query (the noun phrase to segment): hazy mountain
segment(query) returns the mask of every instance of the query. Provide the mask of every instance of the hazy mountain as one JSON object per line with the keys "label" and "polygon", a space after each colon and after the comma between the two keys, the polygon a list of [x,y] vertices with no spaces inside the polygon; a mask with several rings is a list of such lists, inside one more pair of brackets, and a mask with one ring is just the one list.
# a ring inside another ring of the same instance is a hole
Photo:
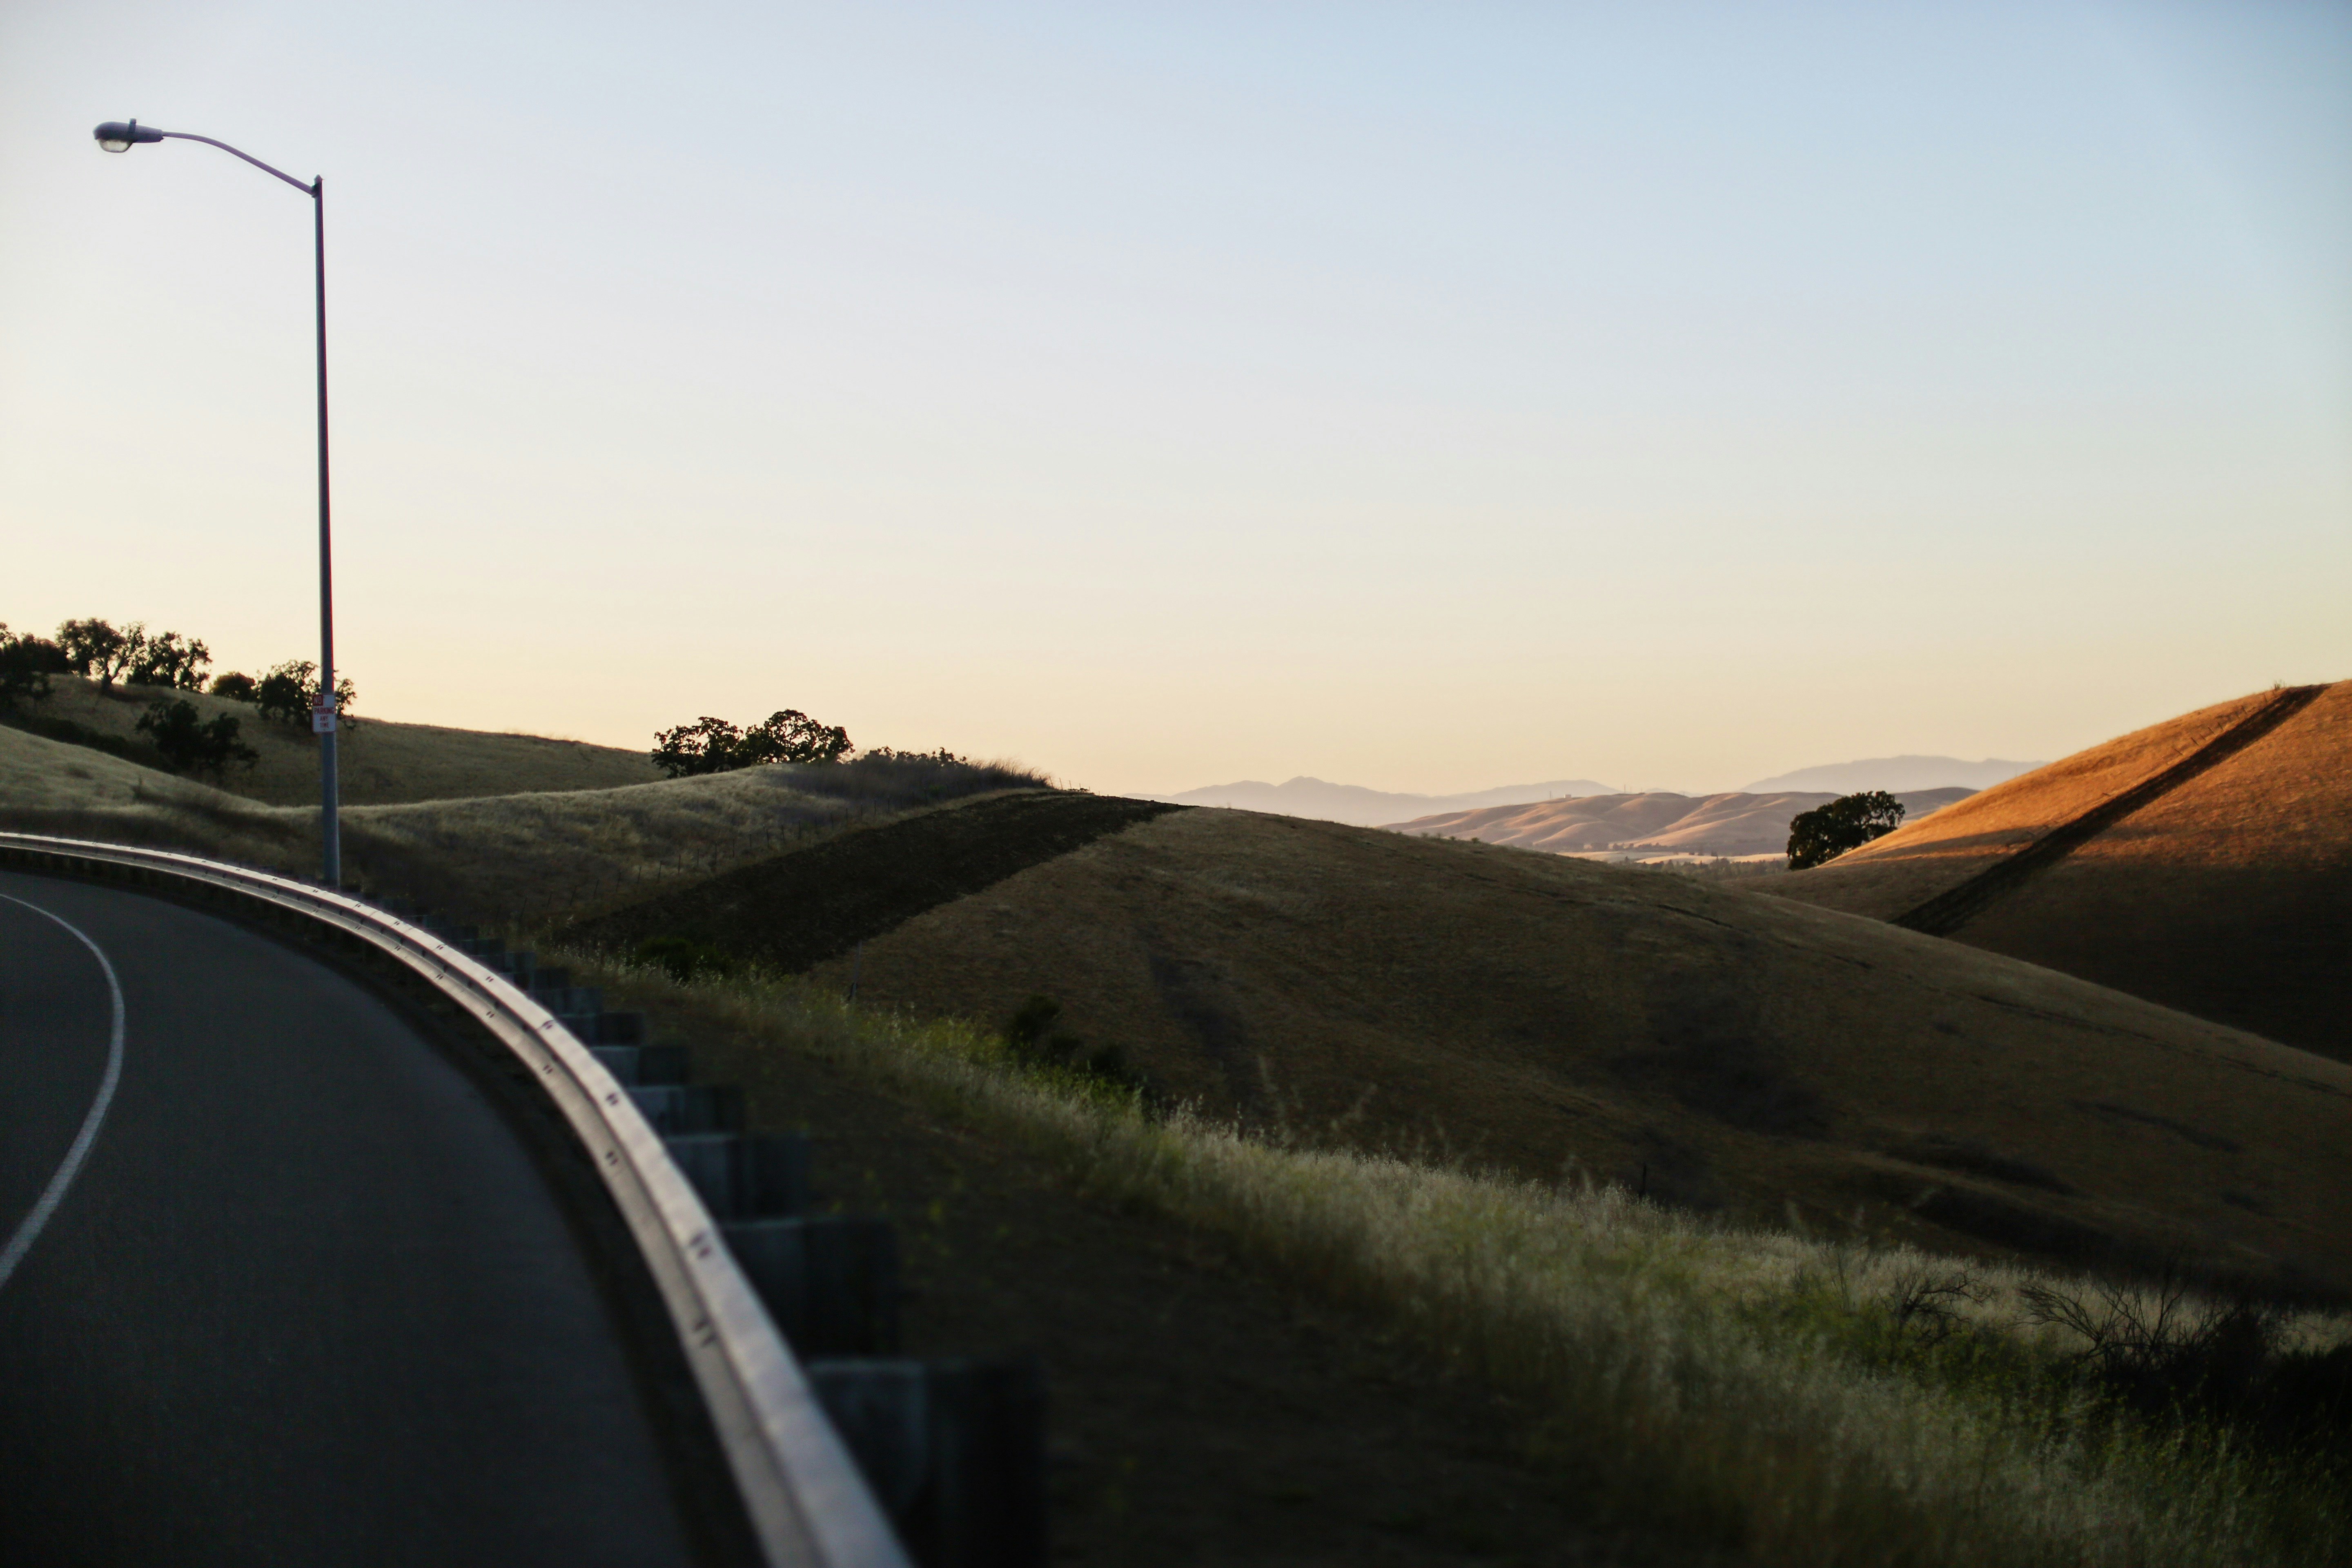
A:
{"label": "hazy mountain", "polygon": [[1568,797],[1612,794],[1610,786],[1590,780],[1562,780],[1500,787],[1463,795],[1437,795],[1387,792],[1298,776],[1279,784],[1253,780],[1201,788],[1175,795],[1149,797],[1191,805],[1223,806],[1373,826],[1412,817]]}
{"label": "hazy mountain", "polygon": [[1838,795],[1874,789],[1899,793],[1958,786],[1979,791],[2042,766],[2042,763],[1988,759],[1977,762],[1937,756],[1907,755],[1814,766],[1744,785],[1743,793],[1824,792]]}
{"label": "hazy mountain", "polygon": [[[1736,857],[1784,853],[1793,816],[1835,799],[1829,792],[1727,793],[1695,797],[1667,791],[1570,799],[1440,815],[1388,826],[1410,835],[1470,838],[1555,853],[1585,854],[1619,850],[1636,859],[1682,855]],[[1909,820],[1916,820],[1974,793],[1961,785],[1898,795]]]}

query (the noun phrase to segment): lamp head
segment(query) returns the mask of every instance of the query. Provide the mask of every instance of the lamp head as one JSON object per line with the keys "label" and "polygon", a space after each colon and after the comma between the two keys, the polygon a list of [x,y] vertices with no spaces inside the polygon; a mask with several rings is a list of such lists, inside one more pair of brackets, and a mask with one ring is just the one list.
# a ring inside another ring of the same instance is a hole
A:
{"label": "lamp head", "polygon": [[107,121],[95,128],[94,136],[103,149],[110,153],[122,153],[134,143],[161,142],[165,134],[156,130],[141,128],[135,119],[126,122]]}

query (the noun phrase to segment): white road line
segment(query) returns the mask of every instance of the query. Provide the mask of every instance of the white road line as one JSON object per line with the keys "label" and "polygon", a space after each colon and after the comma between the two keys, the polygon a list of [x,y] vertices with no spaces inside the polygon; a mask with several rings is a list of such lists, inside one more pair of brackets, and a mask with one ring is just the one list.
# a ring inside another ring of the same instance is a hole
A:
{"label": "white road line", "polygon": [[54,921],[83,943],[98,960],[110,992],[111,1024],[107,1067],[97,1094],[70,1148],[35,1205],[0,1252],[0,1288],[5,1285],[48,1221],[72,1183],[94,1142],[116,1091],[124,1055],[125,1005],[116,973],[106,954],[91,938],[55,912],[11,895],[0,894],[0,898],[22,906]]}

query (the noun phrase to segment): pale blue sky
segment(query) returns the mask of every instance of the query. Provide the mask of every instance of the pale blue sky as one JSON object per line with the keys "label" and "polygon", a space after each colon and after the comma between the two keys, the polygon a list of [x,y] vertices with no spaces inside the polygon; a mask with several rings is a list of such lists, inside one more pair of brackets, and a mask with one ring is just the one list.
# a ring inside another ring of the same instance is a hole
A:
{"label": "pale blue sky", "polygon": [[796,705],[874,742],[1015,755],[1104,791],[1297,774],[1432,792],[1562,775],[1704,789],[1843,757],[1916,752],[2045,757],[2256,685],[2352,677],[2352,6],[2337,4],[1928,5],[170,5],[19,0],[0,15],[0,617],[24,629],[92,612],[189,629],[246,667],[311,651],[308,211],[303,198],[216,152],[179,142],[101,155],[88,128],[121,116],[225,139],[329,187],[342,657],[376,714],[644,744],[656,725]]}

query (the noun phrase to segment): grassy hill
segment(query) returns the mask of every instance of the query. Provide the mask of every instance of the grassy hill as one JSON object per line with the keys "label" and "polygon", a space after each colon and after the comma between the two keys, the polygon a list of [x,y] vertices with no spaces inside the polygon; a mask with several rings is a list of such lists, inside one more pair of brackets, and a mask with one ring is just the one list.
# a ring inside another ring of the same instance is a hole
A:
{"label": "grassy hill", "polygon": [[63,810],[107,805],[128,806],[185,790],[192,798],[218,797],[234,805],[236,798],[92,748],[53,740],[0,725],[0,809]]}
{"label": "grassy hill", "polygon": [[[933,907],[863,946],[859,993],[868,1005],[1003,1025],[1031,995],[1049,996],[1086,1049],[1114,1046],[1163,1096],[1297,1140],[1451,1158],[1549,1181],[1575,1171],[1735,1217],[1917,1242],[1938,1249],[2150,1263],[2170,1255],[2283,1288],[2352,1290],[2352,1068],[2012,960],[1847,916],[1626,868],[1257,814],[1195,809],[1151,818]],[[742,909],[693,932],[756,956],[772,940]],[[789,857],[734,873],[735,884],[790,875]],[[815,963],[817,981],[845,986],[850,959]]]}
{"label": "grassy hill", "polygon": [[[662,776],[643,753],[573,741],[398,722],[364,717],[341,735],[339,757],[342,802],[361,805],[551,791],[602,789],[653,782]],[[61,720],[131,744],[144,743],[135,726],[151,703],[161,698],[184,698],[208,719],[224,712],[240,719],[240,738],[262,754],[253,769],[231,769],[217,784],[230,793],[271,805],[314,805],[319,791],[316,739],[306,730],[261,721],[251,706],[208,695],[137,687],[100,688],[96,682],[65,676],[54,679],[51,697],[26,709],[36,718]]]}
{"label": "grassy hill", "polygon": [[[2352,927],[2352,681],[2322,688],[2252,694],[2136,731],[2004,784],[1813,870],[1755,880],[1748,887],[1823,907],[1896,921],[1957,891],[2077,824],[2091,831],[2064,853],[1937,925],[1958,942],[2028,960],[2345,1060],[2352,1058],[2352,963],[2345,942]],[[2119,815],[2105,809],[2153,788],[2158,792]],[[2275,722],[2250,740],[2231,726]],[[2164,788],[2168,769],[2190,770]]]}
{"label": "grassy hill", "polygon": [[[1631,859],[1692,854],[1727,857],[1785,853],[1792,817],[1837,798],[1822,792],[1729,793],[1696,798],[1666,791],[1580,797],[1430,816],[1391,825],[1396,831],[1432,837],[1460,837],[1555,853],[1583,854],[1622,849]],[[1952,785],[1897,795],[1913,821],[1969,797],[1970,789]]]}
{"label": "grassy hill", "polygon": [[[761,767],[712,775],[604,787],[349,805],[341,813],[346,879],[368,892],[413,898],[465,920],[542,921],[579,915],[694,882],[850,826],[977,795],[1043,790],[1043,780],[1016,766],[871,757],[824,767]],[[319,865],[316,805],[270,805],[91,749],[0,726],[0,828],[178,848],[284,873],[313,877]],[[388,725],[424,756],[415,776],[447,781],[485,758],[499,760],[508,783],[526,776],[532,752],[499,743],[531,739]],[[436,736],[457,736],[446,753],[433,753]]]}

